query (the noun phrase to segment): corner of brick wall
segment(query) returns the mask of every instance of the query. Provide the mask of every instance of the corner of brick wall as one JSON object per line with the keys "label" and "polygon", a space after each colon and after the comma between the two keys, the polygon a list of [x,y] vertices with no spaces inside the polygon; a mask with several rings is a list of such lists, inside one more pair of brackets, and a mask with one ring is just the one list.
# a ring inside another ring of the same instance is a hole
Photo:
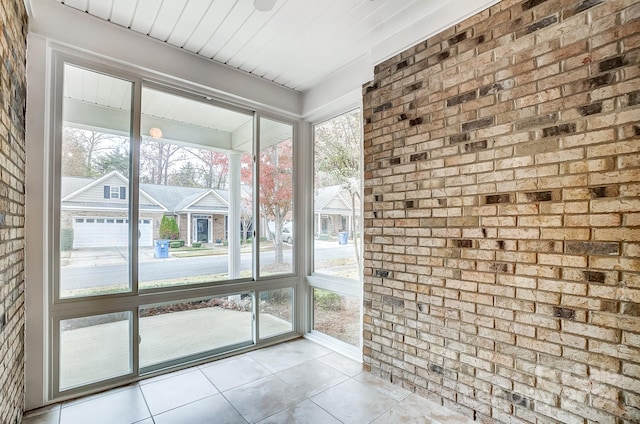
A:
{"label": "corner of brick wall", "polygon": [[481,422],[586,424],[594,422],[615,424],[640,423],[640,4],[637,0],[505,0],[375,67],[374,80],[363,87],[365,170],[364,361],[371,371]]}
{"label": "corner of brick wall", "polygon": [[24,264],[25,139],[26,59],[27,16],[23,1],[0,1],[0,184],[0,423],[21,423],[24,404]]}

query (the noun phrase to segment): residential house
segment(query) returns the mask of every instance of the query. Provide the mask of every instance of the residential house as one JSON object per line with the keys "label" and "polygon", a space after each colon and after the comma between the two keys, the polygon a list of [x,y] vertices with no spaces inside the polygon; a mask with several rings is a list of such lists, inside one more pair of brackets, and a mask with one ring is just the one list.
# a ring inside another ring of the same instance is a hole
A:
{"label": "residential house", "polygon": [[[97,179],[74,177],[62,177],[61,230],[72,230],[72,249],[124,246],[128,244],[128,202],[129,184],[128,179],[115,170]],[[220,243],[228,239],[228,190],[150,184],[142,183],[140,187],[139,243],[139,247],[154,247],[154,241],[161,238],[159,231],[161,220],[166,215],[174,217],[180,230],[179,238],[189,245],[194,241],[204,243]],[[317,235],[335,236],[340,231],[352,232],[352,208],[349,194],[339,185],[316,189],[314,221],[321,230]],[[243,200],[251,202],[250,188],[242,188]],[[249,224],[246,237],[251,238],[252,230]],[[359,220],[359,212],[355,213]]]}

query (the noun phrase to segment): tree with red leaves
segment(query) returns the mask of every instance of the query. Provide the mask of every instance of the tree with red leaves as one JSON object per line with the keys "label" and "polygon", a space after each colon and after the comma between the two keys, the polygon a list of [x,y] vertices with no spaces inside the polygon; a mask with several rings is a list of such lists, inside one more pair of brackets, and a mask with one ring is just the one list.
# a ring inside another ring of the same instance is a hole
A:
{"label": "tree with red leaves", "polygon": [[[274,229],[272,233],[268,225],[264,225],[274,243],[275,263],[281,272],[284,264],[282,232],[286,220],[291,218],[293,202],[293,155],[292,140],[288,139],[264,149],[259,154],[259,165],[260,169],[259,180],[259,190],[260,212],[263,218],[274,223]],[[243,165],[241,169],[241,177],[244,184],[252,186],[252,167]]]}

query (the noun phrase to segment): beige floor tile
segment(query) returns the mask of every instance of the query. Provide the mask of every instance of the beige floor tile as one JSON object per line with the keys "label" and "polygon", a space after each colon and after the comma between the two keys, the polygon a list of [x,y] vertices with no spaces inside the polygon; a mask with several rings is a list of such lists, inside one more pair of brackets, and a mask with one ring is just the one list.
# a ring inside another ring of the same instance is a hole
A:
{"label": "beige floor tile", "polygon": [[423,412],[407,409],[403,405],[399,405],[384,413],[372,422],[372,424],[441,424],[441,423],[428,416]]}
{"label": "beige floor tile", "polygon": [[216,387],[221,392],[252,382],[271,375],[269,371],[248,357],[243,355],[223,362],[219,364],[215,363],[199,367],[204,374]]}
{"label": "beige floor tile", "polygon": [[139,387],[135,386],[129,386],[124,390],[120,390],[82,402],[74,402],[73,404],[63,405],[61,409],[60,424],[83,424],[88,423],[97,424],[132,423],[143,420],[151,416]]}
{"label": "beige floor tile", "polygon": [[382,393],[360,382],[350,378],[349,380],[339,384],[313,397],[312,401],[344,423],[367,423],[374,419],[399,403],[390,396]]}
{"label": "beige floor tile", "polygon": [[159,414],[169,410],[218,393],[218,391],[214,386],[197,367],[191,371],[186,373],[179,374],[170,378],[157,381],[153,383],[142,385],[141,388],[148,405],[153,415]]}
{"label": "beige floor tile", "polygon": [[25,417],[23,424],[65,424],[88,423],[128,424],[217,423],[242,424],[259,422],[263,424],[286,423],[322,424],[355,423],[394,424],[468,424],[473,422],[465,417],[380,378],[361,371],[361,364],[308,340],[298,340],[161,376],[75,400],[29,412]]}
{"label": "beige floor tile", "polygon": [[283,381],[291,386],[304,397],[311,397],[335,385],[348,379],[349,377],[337,370],[318,360],[311,360],[285,370],[277,374]]}
{"label": "beige floor tile", "polygon": [[386,381],[381,378],[366,372],[362,372],[353,378],[365,384],[369,387],[373,388],[382,393],[388,395],[397,401],[401,401],[411,394],[412,392],[388,381]]}
{"label": "beige floor tile", "polygon": [[217,394],[154,416],[155,424],[204,424],[213,423],[236,424],[246,424],[246,420],[237,412],[221,394]]}
{"label": "beige floor tile", "polygon": [[299,339],[285,343],[275,346],[255,351],[248,354],[250,358],[254,360],[270,371],[275,373],[302,363],[308,360],[314,359],[332,352],[331,351],[313,342],[303,339]]}
{"label": "beige floor tile", "polygon": [[342,424],[337,419],[309,400],[306,400],[302,402],[263,420],[258,423],[261,424],[298,424],[302,423],[307,424]]}
{"label": "beige floor tile", "polygon": [[327,364],[341,372],[351,377],[353,377],[362,372],[362,363],[351,359],[346,357],[345,356],[335,352],[332,352],[328,354],[321,356],[319,360]]}
{"label": "beige floor tile", "polygon": [[290,407],[303,400],[304,396],[275,376],[271,376],[224,392],[224,395],[233,407],[237,409],[248,422],[253,423],[280,411]]}

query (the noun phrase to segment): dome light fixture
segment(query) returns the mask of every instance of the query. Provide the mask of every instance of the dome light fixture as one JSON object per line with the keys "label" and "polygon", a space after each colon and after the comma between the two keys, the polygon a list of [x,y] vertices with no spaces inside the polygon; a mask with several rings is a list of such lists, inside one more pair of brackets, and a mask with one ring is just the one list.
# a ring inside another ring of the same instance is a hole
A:
{"label": "dome light fixture", "polygon": [[275,5],[275,4],[277,0],[254,0],[254,8],[259,11],[266,12],[271,11]]}
{"label": "dome light fixture", "polygon": [[156,127],[152,127],[151,129],[150,127],[149,134],[150,136],[155,139],[159,139],[162,138],[163,135],[162,130]]}

